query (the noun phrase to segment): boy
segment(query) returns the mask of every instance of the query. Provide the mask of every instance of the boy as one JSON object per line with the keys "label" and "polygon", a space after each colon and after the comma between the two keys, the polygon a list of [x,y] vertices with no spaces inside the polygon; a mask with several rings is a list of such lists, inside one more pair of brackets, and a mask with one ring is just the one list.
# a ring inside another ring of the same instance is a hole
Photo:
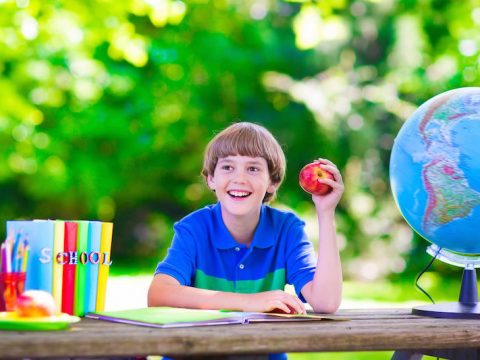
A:
{"label": "boy", "polygon": [[[321,196],[312,195],[319,221],[319,242],[317,259],[304,231],[304,222],[293,214],[275,209],[265,204],[273,198],[283,179],[285,171],[285,158],[281,147],[269,131],[256,124],[242,122],[231,125],[215,136],[206,148],[202,173],[210,189],[214,191],[218,202],[192,213],[174,225],[175,233],[172,244],[164,261],[159,263],[148,293],[148,306],[168,306],[205,309],[224,309],[252,312],[282,311],[286,313],[305,313],[304,300],[308,302],[315,312],[330,313],[337,311],[341,300],[342,276],[334,219],[335,210],[344,189],[341,175],[334,164],[324,159],[317,160],[323,168],[333,174],[334,180],[324,179],[319,181],[332,187],[332,192]],[[297,296],[282,291],[286,283],[294,284]]]}

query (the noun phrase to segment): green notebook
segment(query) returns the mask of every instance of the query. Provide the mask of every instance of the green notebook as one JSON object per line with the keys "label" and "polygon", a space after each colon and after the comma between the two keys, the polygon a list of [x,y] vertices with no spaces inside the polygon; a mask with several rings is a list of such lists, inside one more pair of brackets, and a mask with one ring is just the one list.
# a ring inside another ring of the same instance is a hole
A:
{"label": "green notebook", "polygon": [[332,318],[314,314],[296,315],[265,313],[235,312],[212,310],[205,310],[165,307],[152,307],[146,308],[116,311],[107,311],[90,313],[86,315],[87,318],[135,325],[164,328],[202,326],[235,324],[245,324],[254,322],[305,321],[332,320]]}

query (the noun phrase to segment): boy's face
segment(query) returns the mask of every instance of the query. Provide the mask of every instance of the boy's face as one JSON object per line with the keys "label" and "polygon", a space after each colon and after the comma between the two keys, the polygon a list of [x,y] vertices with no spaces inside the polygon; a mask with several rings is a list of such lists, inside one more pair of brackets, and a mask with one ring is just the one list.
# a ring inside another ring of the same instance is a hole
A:
{"label": "boy's face", "polygon": [[236,155],[223,158],[219,158],[213,175],[209,175],[207,179],[209,187],[215,191],[216,195],[222,206],[222,211],[235,216],[239,216],[257,213],[261,205],[266,192],[274,193],[277,186],[271,182],[267,162],[263,157],[253,157]]}

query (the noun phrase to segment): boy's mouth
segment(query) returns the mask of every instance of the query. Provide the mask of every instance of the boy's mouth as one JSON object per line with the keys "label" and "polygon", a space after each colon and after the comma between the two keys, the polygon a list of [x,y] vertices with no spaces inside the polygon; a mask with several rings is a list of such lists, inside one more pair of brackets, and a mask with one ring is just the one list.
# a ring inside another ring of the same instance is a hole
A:
{"label": "boy's mouth", "polygon": [[228,193],[228,195],[232,197],[237,199],[241,198],[245,198],[251,195],[252,193],[247,191],[231,190],[226,192]]}

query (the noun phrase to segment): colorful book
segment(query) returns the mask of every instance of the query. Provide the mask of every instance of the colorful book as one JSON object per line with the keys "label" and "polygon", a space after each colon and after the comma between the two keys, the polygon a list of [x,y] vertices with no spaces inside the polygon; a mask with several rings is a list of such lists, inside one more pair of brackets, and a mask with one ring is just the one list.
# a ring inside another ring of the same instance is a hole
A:
{"label": "colorful book", "polygon": [[99,265],[98,278],[97,290],[96,309],[98,311],[103,311],[104,309],[107,286],[108,275],[109,273],[109,268],[111,264],[110,255],[113,230],[113,223],[109,222],[103,222],[102,225],[101,243],[100,244],[101,261]]}
{"label": "colorful book", "polygon": [[53,272],[52,260],[54,243],[54,224],[50,221],[7,221],[7,234],[14,234],[12,238],[24,243],[28,243],[30,250],[28,260],[26,266],[27,274],[25,282],[25,290],[36,289],[52,292]]}
{"label": "colorful book", "polygon": [[98,281],[99,264],[102,260],[102,256],[100,252],[100,247],[102,231],[102,223],[98,221],[90,221],[88,243],[87,249],[89,254],[89,260],[86,267],[86,280],[85,287],[86,291],[85,304],[85,313],[93,312],[96,311],[96,305]]}
{"label": "colorful book", "polygon": [[217,310],[205,310],[166,307],[149,307],[151,308],[132,309],[126,310],[88,313],[86,317],[94,319],[143,326],[161,328],[188,327],[234,324],[244,324],[260,322],[279,322],[333,320],[341,320],[333,317],[310,313],[311,314],[295,314],[295,315],[271,313],[241,312],[233,312]]}
{"label": "colorful book", "polygon": [[60,262],[63,266],[62,298],[62,312],[72,315],[74,314],[74,309],[76,268],[77,266],[75,261],[77,242],[77,234],[78,226],[76,222],[66,221],[65,223],[64,250],[63,256],[61,256]]}
{"label": "colorful book", "polygon": [[57,256],[62,254],[64,250],[65,221],[55,220],[54,223],[54,240],[52,262],[53,260],[53,274],[52,291],[52,295],[55,301],[57,309],[62,309],[62,296],[63,274],[63,266],[57,260]]}
{"label": "colorful book", "polygon": [[104,223],[96,221],[31,220],[33,221],[7,221],[7,239],[2,245],[1,251],[0,272],[27,272],[25,289],[38,289],[52,293],[56,306],[59,311],[73,315],[84,316],[86,312],[100,311],[104,310],[108,276],[111,263],[111,247],[113,228],[113,223]]}
{"label": "colorful book", "polygon": [[77,260],[75,279],[74,315],[81,316],[85,316],[85,305],[86,285],[86,281],[88,257],[87,251],[88,249],[89,225],[89,221],[76,221],[77,225],[77,244],[76,248],[77,254]]}

